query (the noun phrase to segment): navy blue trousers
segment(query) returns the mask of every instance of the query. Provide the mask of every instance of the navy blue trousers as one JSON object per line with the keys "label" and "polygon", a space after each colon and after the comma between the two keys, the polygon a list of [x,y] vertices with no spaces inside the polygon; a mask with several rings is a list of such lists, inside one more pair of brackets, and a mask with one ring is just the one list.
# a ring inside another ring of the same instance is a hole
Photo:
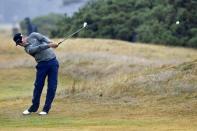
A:
{"label": "navy blue trousers", "polygon": [[43,61],[38,63],[36,67],[37,70],[36,75],[36,79],[34,85],[34,89],[33,93],[32,104],[30,108],[28,110],[31,112],[36,112],[38,110],[40,103],[40,99],[41,95],[44,85],[46,77],[48,77],[48,85],[46,98],[44,108],[43,106],[43,111],[47,112],[48,113],[51,107],[51,105],[55,96],[56,91],[57,87],[58,79],[58,72],[59,64],[55,57],[54,59],[47,61]]}

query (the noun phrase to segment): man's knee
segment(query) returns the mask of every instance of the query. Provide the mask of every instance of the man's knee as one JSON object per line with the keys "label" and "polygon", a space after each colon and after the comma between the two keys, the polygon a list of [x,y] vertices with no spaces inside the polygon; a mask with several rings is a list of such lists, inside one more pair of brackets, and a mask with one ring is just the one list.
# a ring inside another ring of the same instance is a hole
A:
{"label": "man's knee", "polygon": [[39,81],[41,82],[37,81],[34,83],[35,88],[42,88],[44,86],[44,82]]}

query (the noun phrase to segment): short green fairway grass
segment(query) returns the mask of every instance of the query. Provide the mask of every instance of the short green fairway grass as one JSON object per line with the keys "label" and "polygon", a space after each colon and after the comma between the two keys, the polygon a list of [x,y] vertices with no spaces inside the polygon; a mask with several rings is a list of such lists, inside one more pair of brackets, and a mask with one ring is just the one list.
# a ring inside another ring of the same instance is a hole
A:
{"label": "short green fairway grass", "polygon": [[[149,131],[160,130],[184,130],[193,131],[197,129],[197,125],[195,121],[197,120],[196,116],[186,115],[175,115],[171,114],[163,115],[168,113],[156,114],[162,110],[155,112],[150,111],[153,109],[144,109],[136,107],[126,105],[118,104],[103,104],[90,101],[78,100],[69,98],[65,100],[57,99],[54,105],[54,109],[50,113],[48,116],[38,116],[38,114],[33,114],[29,116],[24,116],[20,113],[28,104],[28,100],[17,99],[17,100],[8,101],[0,102],[5,105],[1,108],[0,115],[1,113],[0,122],[0,130],[26,130],[24,129],[32,130],[41,130],[45,129],[50,130],[70,130],[68,129],[77,130],[138,130],[145,130]],[[10,104],[6,103],[3,102],[9,102]]]}

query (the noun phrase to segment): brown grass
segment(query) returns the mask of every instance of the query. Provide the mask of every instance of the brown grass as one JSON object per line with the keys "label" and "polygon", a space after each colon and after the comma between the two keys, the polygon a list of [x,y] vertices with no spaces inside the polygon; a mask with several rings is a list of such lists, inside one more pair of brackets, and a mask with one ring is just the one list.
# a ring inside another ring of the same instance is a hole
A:
{"label": "brown grass", "polygon": [[[30,105],[35,73],[34,67],[36,63],[29,55],[25,54],[23,49],[19,47],[16,48],[11,39],[6,36],[0,35],[1,44],[0,47],[0,87],[1,91],[0,98],[0,130],[86,130],[93,130],[97,131],[102,130],[145,130],[149,131],[154,130],[188,130],[192,131],[197,129],[196,124],[197,106],[196,102],[197,92],[197,53],[195,49],[189,49],[177,47],[169,47],[154,45],[149,45],[137,43],[136,44],[120,41],[96,39],[71,39],[62,44],[56,51],[60,64],[59,84],[56,99],[52,110],[50,114],[47,118],[40,118],[36,115],[26,118],[21,115],[21,112]],[[41,100],[43,105],[44,99]],[[59,40],[53,40],[58,42]]]}

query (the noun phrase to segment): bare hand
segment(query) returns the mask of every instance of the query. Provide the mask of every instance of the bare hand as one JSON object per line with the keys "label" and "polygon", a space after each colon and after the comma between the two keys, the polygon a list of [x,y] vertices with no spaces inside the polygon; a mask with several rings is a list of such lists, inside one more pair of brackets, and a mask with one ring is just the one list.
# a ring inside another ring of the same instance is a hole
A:
{"label": "bare hand", "polygon": [[57,48],[58,46],[58,44],[52,43],[51,44],[50,42],[49,47],[53,48]]}

